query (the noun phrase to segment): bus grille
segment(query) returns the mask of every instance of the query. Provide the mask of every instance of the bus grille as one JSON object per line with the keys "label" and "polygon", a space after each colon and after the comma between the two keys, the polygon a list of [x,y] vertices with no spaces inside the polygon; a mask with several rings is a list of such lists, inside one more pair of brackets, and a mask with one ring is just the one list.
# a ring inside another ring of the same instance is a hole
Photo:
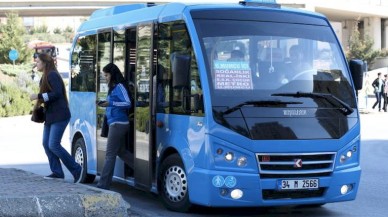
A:
{"label": "bus grille", "polygon": [[320,188],[316,190],[297,190],[285,191],[267,190],[263,190],[262,195],[263,193],[263,199],[266,200],[285,199],[299,199],[317,197],[322,197],[325,191],[325,188]]}
{"label": "bus grille", "polygon": [[263,178],[289,178],[312,177],[317,177],[328,176],[332,173],[334,166],[335,152],[325,152],[323,153],[260,153],[256,154],[258,162],[260,177]]}

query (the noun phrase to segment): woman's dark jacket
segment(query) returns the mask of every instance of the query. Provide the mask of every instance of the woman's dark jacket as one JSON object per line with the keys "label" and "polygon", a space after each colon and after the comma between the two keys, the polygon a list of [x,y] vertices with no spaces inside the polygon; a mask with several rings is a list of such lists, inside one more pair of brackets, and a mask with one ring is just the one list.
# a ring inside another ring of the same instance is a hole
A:
{"label": "woman's dark jacket", "polygon": [[52,90],[46,93],[42,93],[38,94],[38,98],[44,100],[45,110],[45,124],[51,124],[55,122],[63,121],[69,119],[71,116],[67,101],[64,95],[64,91],[65,87],[62,79],[59,73],[53,71],[48,73],[48,81]]}

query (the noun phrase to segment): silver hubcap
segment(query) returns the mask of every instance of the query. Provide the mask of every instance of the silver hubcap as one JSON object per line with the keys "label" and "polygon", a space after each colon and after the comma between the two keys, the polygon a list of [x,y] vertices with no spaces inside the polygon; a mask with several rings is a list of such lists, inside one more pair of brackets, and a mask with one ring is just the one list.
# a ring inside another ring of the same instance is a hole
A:
{"label": "silver hubcap", "polygon": [[84,155],[84,154],[81,147],[79,147],[76,149],[75,156],[75,161],[82,166],[83,165]]}
{"label": "silver hubcap", "polygon": [[164,185],[166,194],[169,199],[174,202],[178,202],[182,200],[184,200],[183,199],[187,193],[187,179],[186,175],[184,171],[181,167],[177,166],[171,166],[166,172],[164,178]]}

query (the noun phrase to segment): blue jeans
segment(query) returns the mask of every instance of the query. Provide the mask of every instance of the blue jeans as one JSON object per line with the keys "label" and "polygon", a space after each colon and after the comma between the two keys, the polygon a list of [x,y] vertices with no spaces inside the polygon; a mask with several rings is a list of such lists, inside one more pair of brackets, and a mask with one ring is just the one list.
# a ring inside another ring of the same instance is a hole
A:
{"label": "blue jeans", "polygon": [[381,109],[381,100],[383,93],[384,92],[377,92],[375,93],[376,101],[373,106],[372,108],[374,109],[376,106],[377,104],[380,111]]}
{"label": "blue jeans", "polygon": [[48,158],[49,164],[51,171],[59,177],[64,178],[64,173],[61,164],[60,160],[71,173],[75,177],[81,170],[81,166],[75,162],[74,158],[62,147],[61,142],[64,132],[68,123],[69,123],[69,118],[67,120],[44,125],[43,136],[43,145],[46,154]]}

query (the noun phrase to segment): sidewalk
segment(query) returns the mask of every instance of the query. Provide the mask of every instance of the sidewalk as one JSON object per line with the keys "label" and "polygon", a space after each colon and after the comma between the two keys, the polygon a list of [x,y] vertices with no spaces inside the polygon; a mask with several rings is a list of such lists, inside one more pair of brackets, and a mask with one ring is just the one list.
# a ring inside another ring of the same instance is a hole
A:
{"label": "sidewalk", "polygon": [[0,216],[5,217],[37,217],[60,216],[85,217],[86,216],[100,217],[113,216],[129,216],[130,210],[129,204],[123,200],[120,194],[110,191],[106,191],[80,184],[76,184],[63,180],[51,180],[45,179],[41,176],[32,173],[17,169],[8,169],[0,168]]}

